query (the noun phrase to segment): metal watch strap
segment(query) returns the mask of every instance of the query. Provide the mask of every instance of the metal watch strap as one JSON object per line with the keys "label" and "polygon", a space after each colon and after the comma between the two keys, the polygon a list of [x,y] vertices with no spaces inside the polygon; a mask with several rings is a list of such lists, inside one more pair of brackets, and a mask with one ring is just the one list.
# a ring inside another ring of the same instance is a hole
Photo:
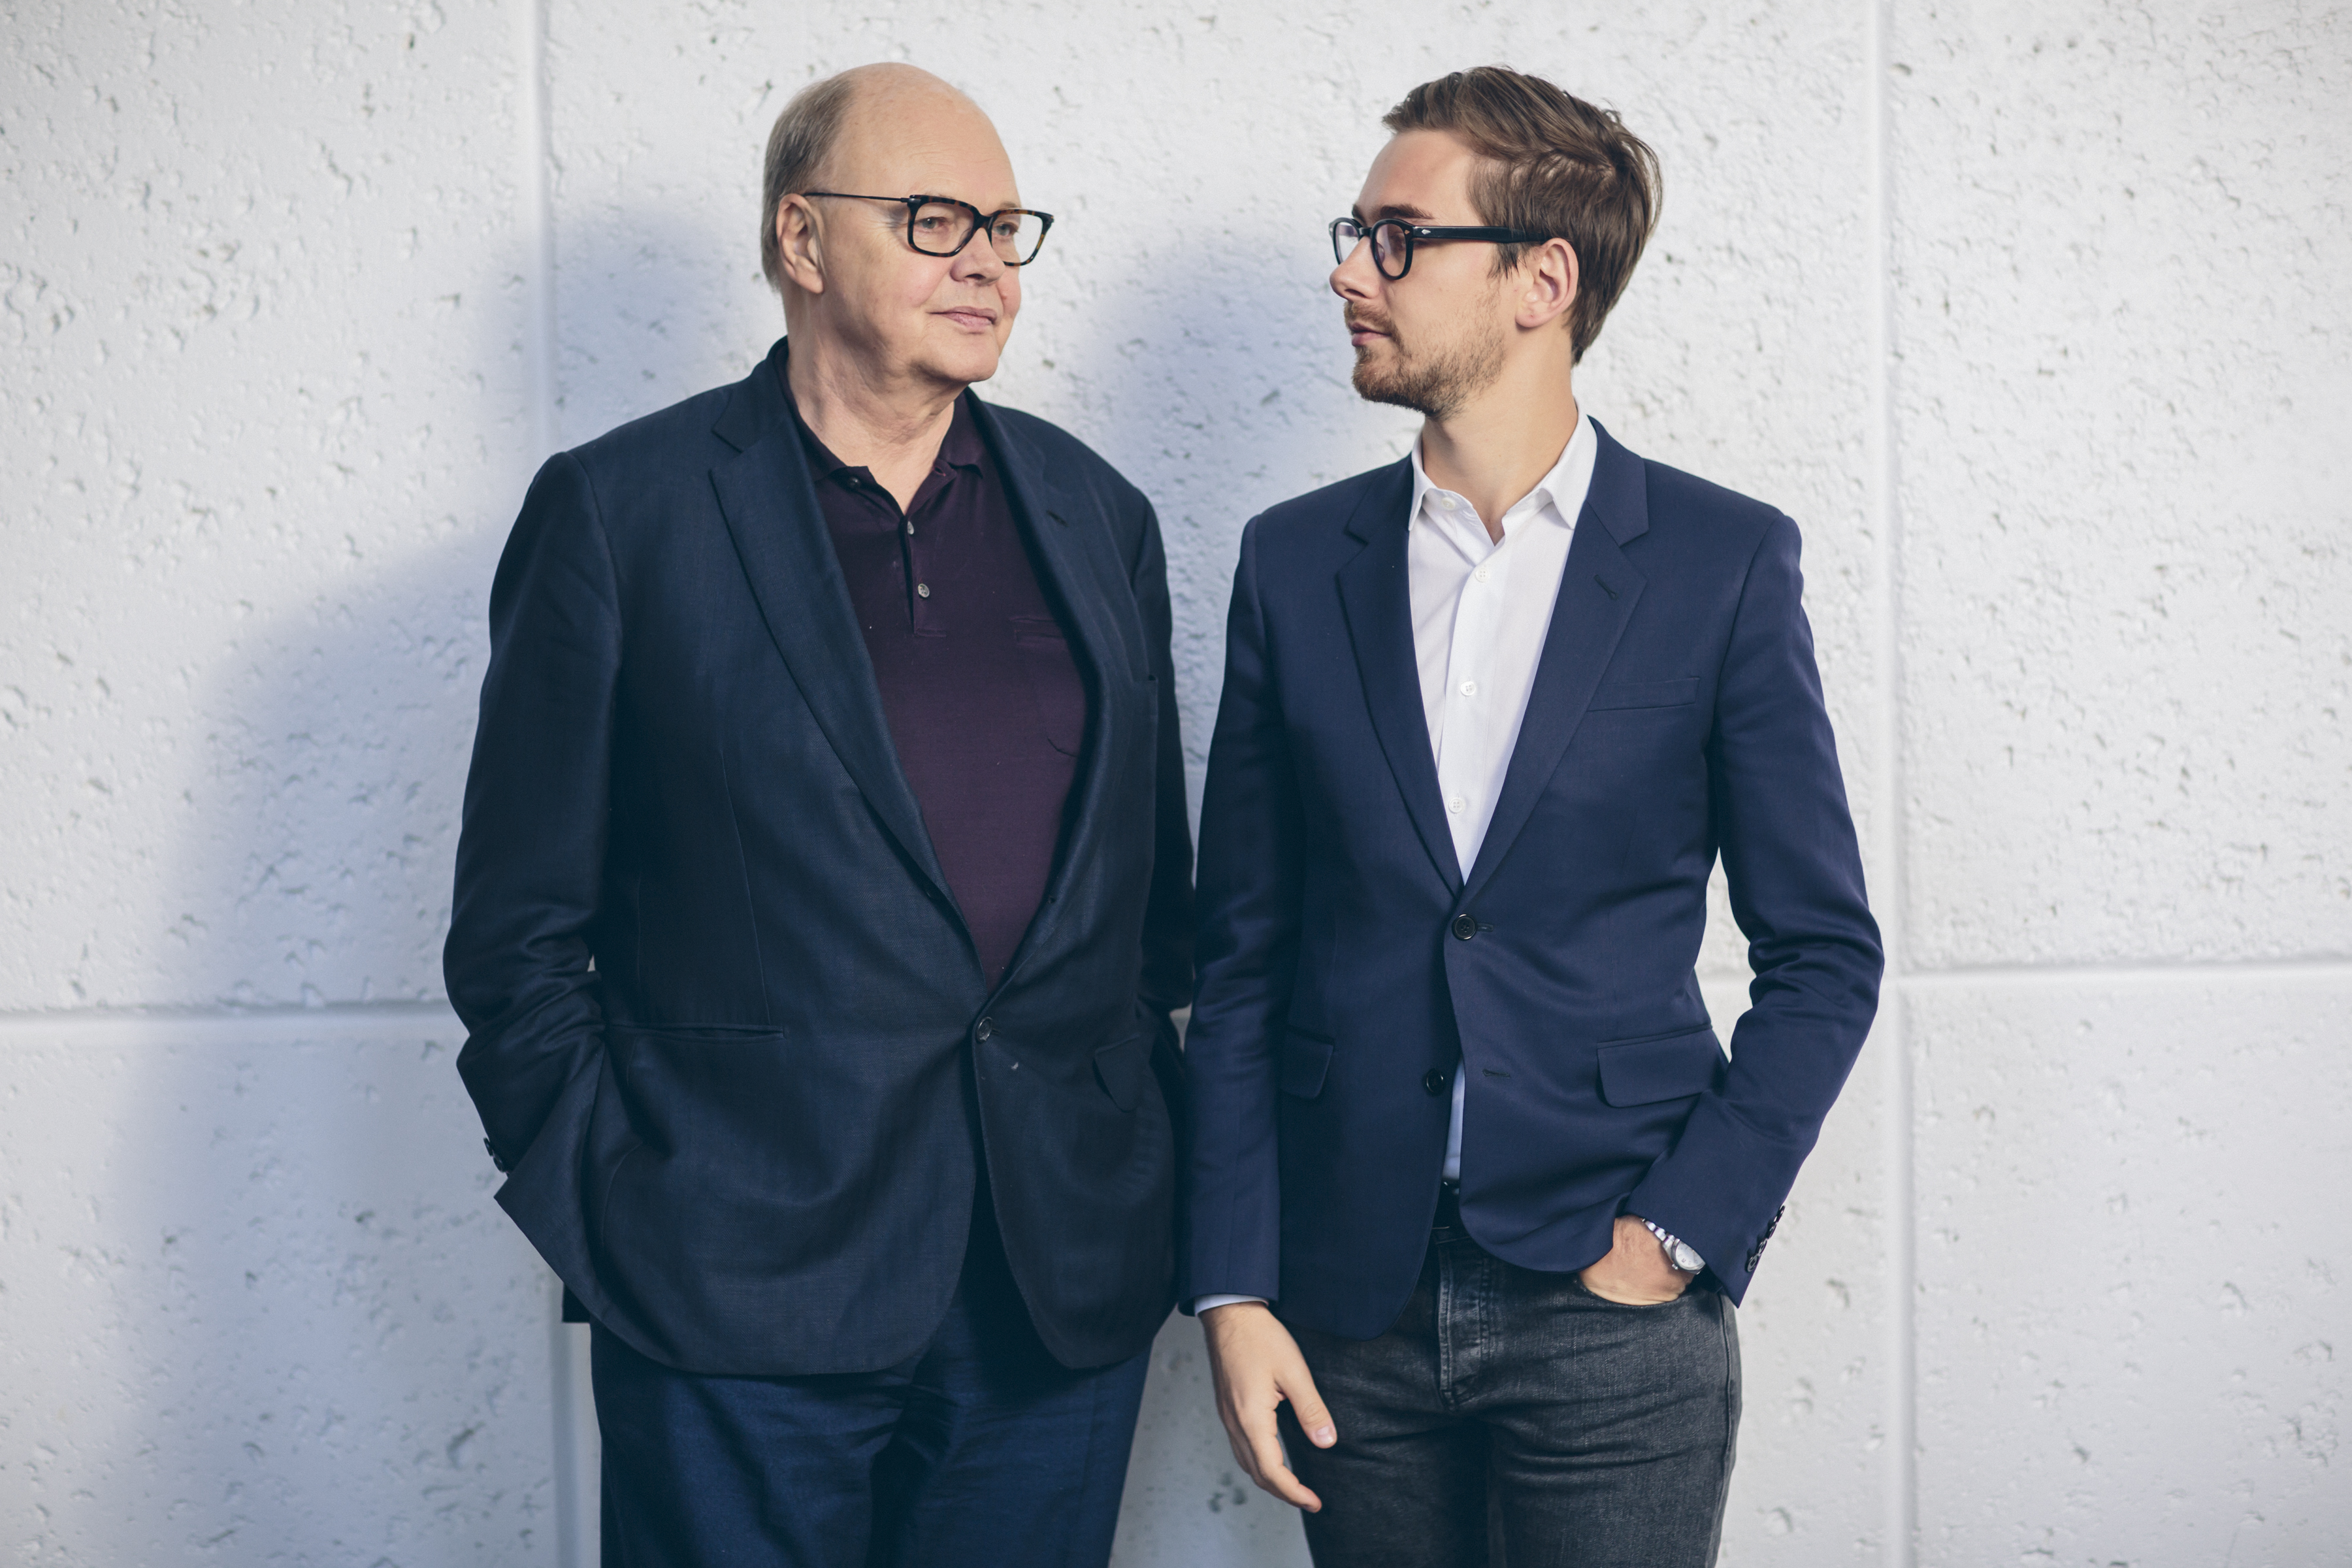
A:
{"label": "metal watch strap", "polygon": [[1705,1268],[1704,1260],[1696,1250],[1657,1224],[1645,1218],[1641,1222],[1658,1240],[1671,1266],[1682,1272],[1696,1273]]}

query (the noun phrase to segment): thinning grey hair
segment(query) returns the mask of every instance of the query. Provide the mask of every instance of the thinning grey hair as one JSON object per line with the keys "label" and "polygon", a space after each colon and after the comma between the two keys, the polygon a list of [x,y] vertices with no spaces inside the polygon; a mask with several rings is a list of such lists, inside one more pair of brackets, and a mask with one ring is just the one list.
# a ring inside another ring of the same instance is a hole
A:
{"label": "thinning grey hair", "polygon": [[846,71],[814,82],[798,92],[778,115],[767,142],[763,169],[763,196],[761,251],[763,273],[770,284],[781,292],[783,286],[776,219],[784,197],[803,191],[816,176],[832,152],[855,94],[855,84]]}

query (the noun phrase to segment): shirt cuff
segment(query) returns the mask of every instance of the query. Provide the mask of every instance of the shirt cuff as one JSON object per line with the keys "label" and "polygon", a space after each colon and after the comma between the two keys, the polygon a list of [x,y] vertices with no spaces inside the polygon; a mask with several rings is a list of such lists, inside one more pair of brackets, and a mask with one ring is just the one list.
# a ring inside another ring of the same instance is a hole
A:
{"label": "shirt cuff", "polygon": [[1264,1304],[1266,1299],[1251,1295],[1234,1294],[1210,1294],[1196,1298],[1192,1303],[1195,1317],[1215,1308],[1246,1302]]}

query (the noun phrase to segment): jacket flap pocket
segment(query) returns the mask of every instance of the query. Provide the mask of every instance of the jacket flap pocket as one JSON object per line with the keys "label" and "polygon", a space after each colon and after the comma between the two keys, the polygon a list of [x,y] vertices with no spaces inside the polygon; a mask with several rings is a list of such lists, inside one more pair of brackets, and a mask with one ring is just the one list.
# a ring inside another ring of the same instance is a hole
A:
{"label": "jacket flap pocket", "polygon": [[1136,1036],[1098,1047],[1094,1054],[1095,1072],[1104,1091],[1121,1111],[1132,1112],[1136,1108],[1149,1064],[1150,1042],[1148,1037]]}
{"label": "jacket flap pocket", "polygon": [[1323,1087],[1333,1049],[1333,1040],[1294,1028],[1286,1031],[1281,1051],[1279,1068],[1279,1089],[1284,1093],[1309,1100],[1318,1096]]}
{"label": "jacket flap pocket", "polygon": [[1687,704],[1696,700],[1698,683],[1695,676],[1665,680],[1613,682],[1601,685],[1589,707],[1592,710],[1665,707]]}
{"label": "jacket flap pocket", "polygon": [[1725,1059],[1711,1025],[1678,1034],[1601,1046],[1598,1052],[1601,1097],[1607,1104],[1622,1108],[1697,1095],[1715,1087]]}

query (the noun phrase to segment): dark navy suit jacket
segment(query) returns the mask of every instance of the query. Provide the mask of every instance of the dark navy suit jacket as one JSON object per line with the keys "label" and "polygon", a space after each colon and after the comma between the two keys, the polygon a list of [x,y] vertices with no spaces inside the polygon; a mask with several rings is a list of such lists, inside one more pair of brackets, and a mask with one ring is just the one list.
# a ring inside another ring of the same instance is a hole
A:
{"label": "dark navy suit jacket", "polygon": [[446,969],[451,999],[471,1032],[458,1063],[508,1179],[498,1198],[593,1316],[647,1356],[698,1373],[778,1374],[874,1370],[912,1354],[940,1322],[956,1285],[978,1183],[977,1142],[1013,1273],[1046,1347],[1070,1366],[1110,1363],[1145,1348],[1171,1305],[1178,1058],[1167,1012],[1190,994],[1190,865],[1161,540],[1147,500],[1079,441],[1034,417],[974,405],[1088,689],[1089,723],[1045,900],[1000,983],[990,987],[896,758],[875,679],[784,396],[782,345],[751,374],[551,458],[531,486],[491,591],[492,647],[466,804]]}
{"label": "dark navy suit jacket", "polygon": [[[1534,1270],[1573,1271],[1607,1252],[1617,1214],[1643,1215],[1696,1247],[1735,1301],[1871,1024],[1883,964],[1801,599],[1798,530],[1772,509],[1635,456],[1599,431],[1599,451],[1516,748],[1475,866],[1460,873],[1437,784],[1409,622],[1406,531],[1411,465],[1403,460],[1274,508],[1245,529],[1230,612],[1226,673],[1201,819],[1199,987],[1186,1046],[1194,1111],[1180,1292],[1263,1295],[1293,1323],[1365,1339],[1388,1329],[1416,1282],[1438,1194],[1455,1063],[1467,1066],[1459,1205],[1467,1232],[1493,1255]],[[1718,851],[1757,976],[1727,1065],[1693,973]]]}

